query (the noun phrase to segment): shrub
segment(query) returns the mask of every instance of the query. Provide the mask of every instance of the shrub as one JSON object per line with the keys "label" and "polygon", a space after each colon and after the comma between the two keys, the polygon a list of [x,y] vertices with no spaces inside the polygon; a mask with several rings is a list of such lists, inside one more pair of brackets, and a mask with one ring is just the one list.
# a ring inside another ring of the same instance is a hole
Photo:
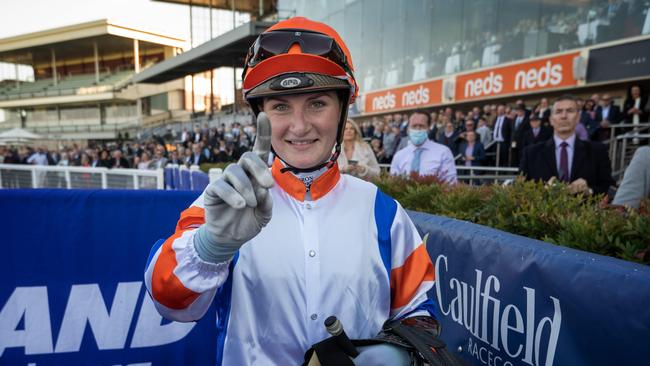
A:
{"label": "shrub", "polygon": [[603,196],[583,197],[569,193],[567,185],[558,183],[549,186],[539,182],[517,180],[511,185],[469,186],[465,184],[447,185],[434,178],[418,178],[408,179],[383,175],[375,181],[383,192],[395,198],[407,209],[451,217],[472,222],[516,234],[568,247],[642,263],[650,264],[650,214],[646,208],[650,200],[643,203],[641,210],[632,210],[606,204]]}
{"label": "shrub", "polygon": [[231,163],[204,163],[199,166],[200,170],[206,173],[209,173],[209,170],[213,168],[219,168],[223,170],[225,170],[225,168]]}

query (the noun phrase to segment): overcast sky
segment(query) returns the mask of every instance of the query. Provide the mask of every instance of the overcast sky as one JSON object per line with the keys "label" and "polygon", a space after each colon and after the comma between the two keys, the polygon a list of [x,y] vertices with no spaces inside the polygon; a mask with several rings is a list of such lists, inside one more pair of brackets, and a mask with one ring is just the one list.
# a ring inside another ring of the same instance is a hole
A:
{"label": "overcast sky", "polygon": [[134,27],[188,39],[189,31],[189,10],[187,6],[147,0],[30,0],[26,1],[6,0],[0,0],[0,39],[16,35],[101,19],[110,19]]}

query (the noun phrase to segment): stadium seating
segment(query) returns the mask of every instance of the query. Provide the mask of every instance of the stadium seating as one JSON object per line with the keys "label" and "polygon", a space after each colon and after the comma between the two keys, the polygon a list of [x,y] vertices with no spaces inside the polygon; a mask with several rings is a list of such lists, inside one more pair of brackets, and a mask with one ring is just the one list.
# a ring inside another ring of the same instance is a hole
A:
{"label": "stadium seating", "polygon": [[96,77],[95,73],[87,74],[66,76],[59,79],[55,86],[53,79],[43,79],[32,82],[22,82],[18,88],[15,84],[7,84],[0,87],[0,98],[8,98],[21,96],[25,98],[25,94],[31,94],[33,97],[58,95],[75,90],[86,87],[99,86],[112,86],[119,88],[129,81],[134,74],[133,70],[114,72],[100,74],[100,80],[97,84]]}

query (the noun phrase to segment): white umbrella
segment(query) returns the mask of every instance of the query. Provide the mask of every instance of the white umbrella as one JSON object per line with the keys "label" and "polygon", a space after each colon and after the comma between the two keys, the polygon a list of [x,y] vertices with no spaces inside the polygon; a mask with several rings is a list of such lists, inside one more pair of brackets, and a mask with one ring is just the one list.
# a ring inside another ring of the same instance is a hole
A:
{"label": "white umbrella", "polygon": [[43,137],[41,136],[20,128],[13,128],[13,129],[0,133],[0,141],[7,143],[24,143],[33,140],[43,139]]}

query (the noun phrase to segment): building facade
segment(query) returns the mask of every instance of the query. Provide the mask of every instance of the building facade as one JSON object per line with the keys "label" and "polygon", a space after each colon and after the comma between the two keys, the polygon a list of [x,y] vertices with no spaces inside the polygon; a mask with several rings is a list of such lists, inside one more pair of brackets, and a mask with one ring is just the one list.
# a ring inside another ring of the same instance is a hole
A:
{"label": "building facade", "polygon": [[[588,62],[593,49],[646,40],[650,35],[650,2],[631,0],[569,0],[565,1],[547,0],[355,0],[280,0],[277,5],[279,18],[299,15],[325,22],[333,27],[342,35],[351,51],[362,96],[353,113],[371,114],[444,104],[455,104],[485,99],[525,95],[542,91],[569,90],[575,87],[589,87],[593,63]],[[605,84],[624,80],[649,78],[645,75],[622,75],[614,80],[607,80]],[[642,58],[644,47],[650,50],[650,43],[644,43],[637,52]],[[650,59],[641,61],[650,71]],[[593,82],[603,84],[603,80]]]}

